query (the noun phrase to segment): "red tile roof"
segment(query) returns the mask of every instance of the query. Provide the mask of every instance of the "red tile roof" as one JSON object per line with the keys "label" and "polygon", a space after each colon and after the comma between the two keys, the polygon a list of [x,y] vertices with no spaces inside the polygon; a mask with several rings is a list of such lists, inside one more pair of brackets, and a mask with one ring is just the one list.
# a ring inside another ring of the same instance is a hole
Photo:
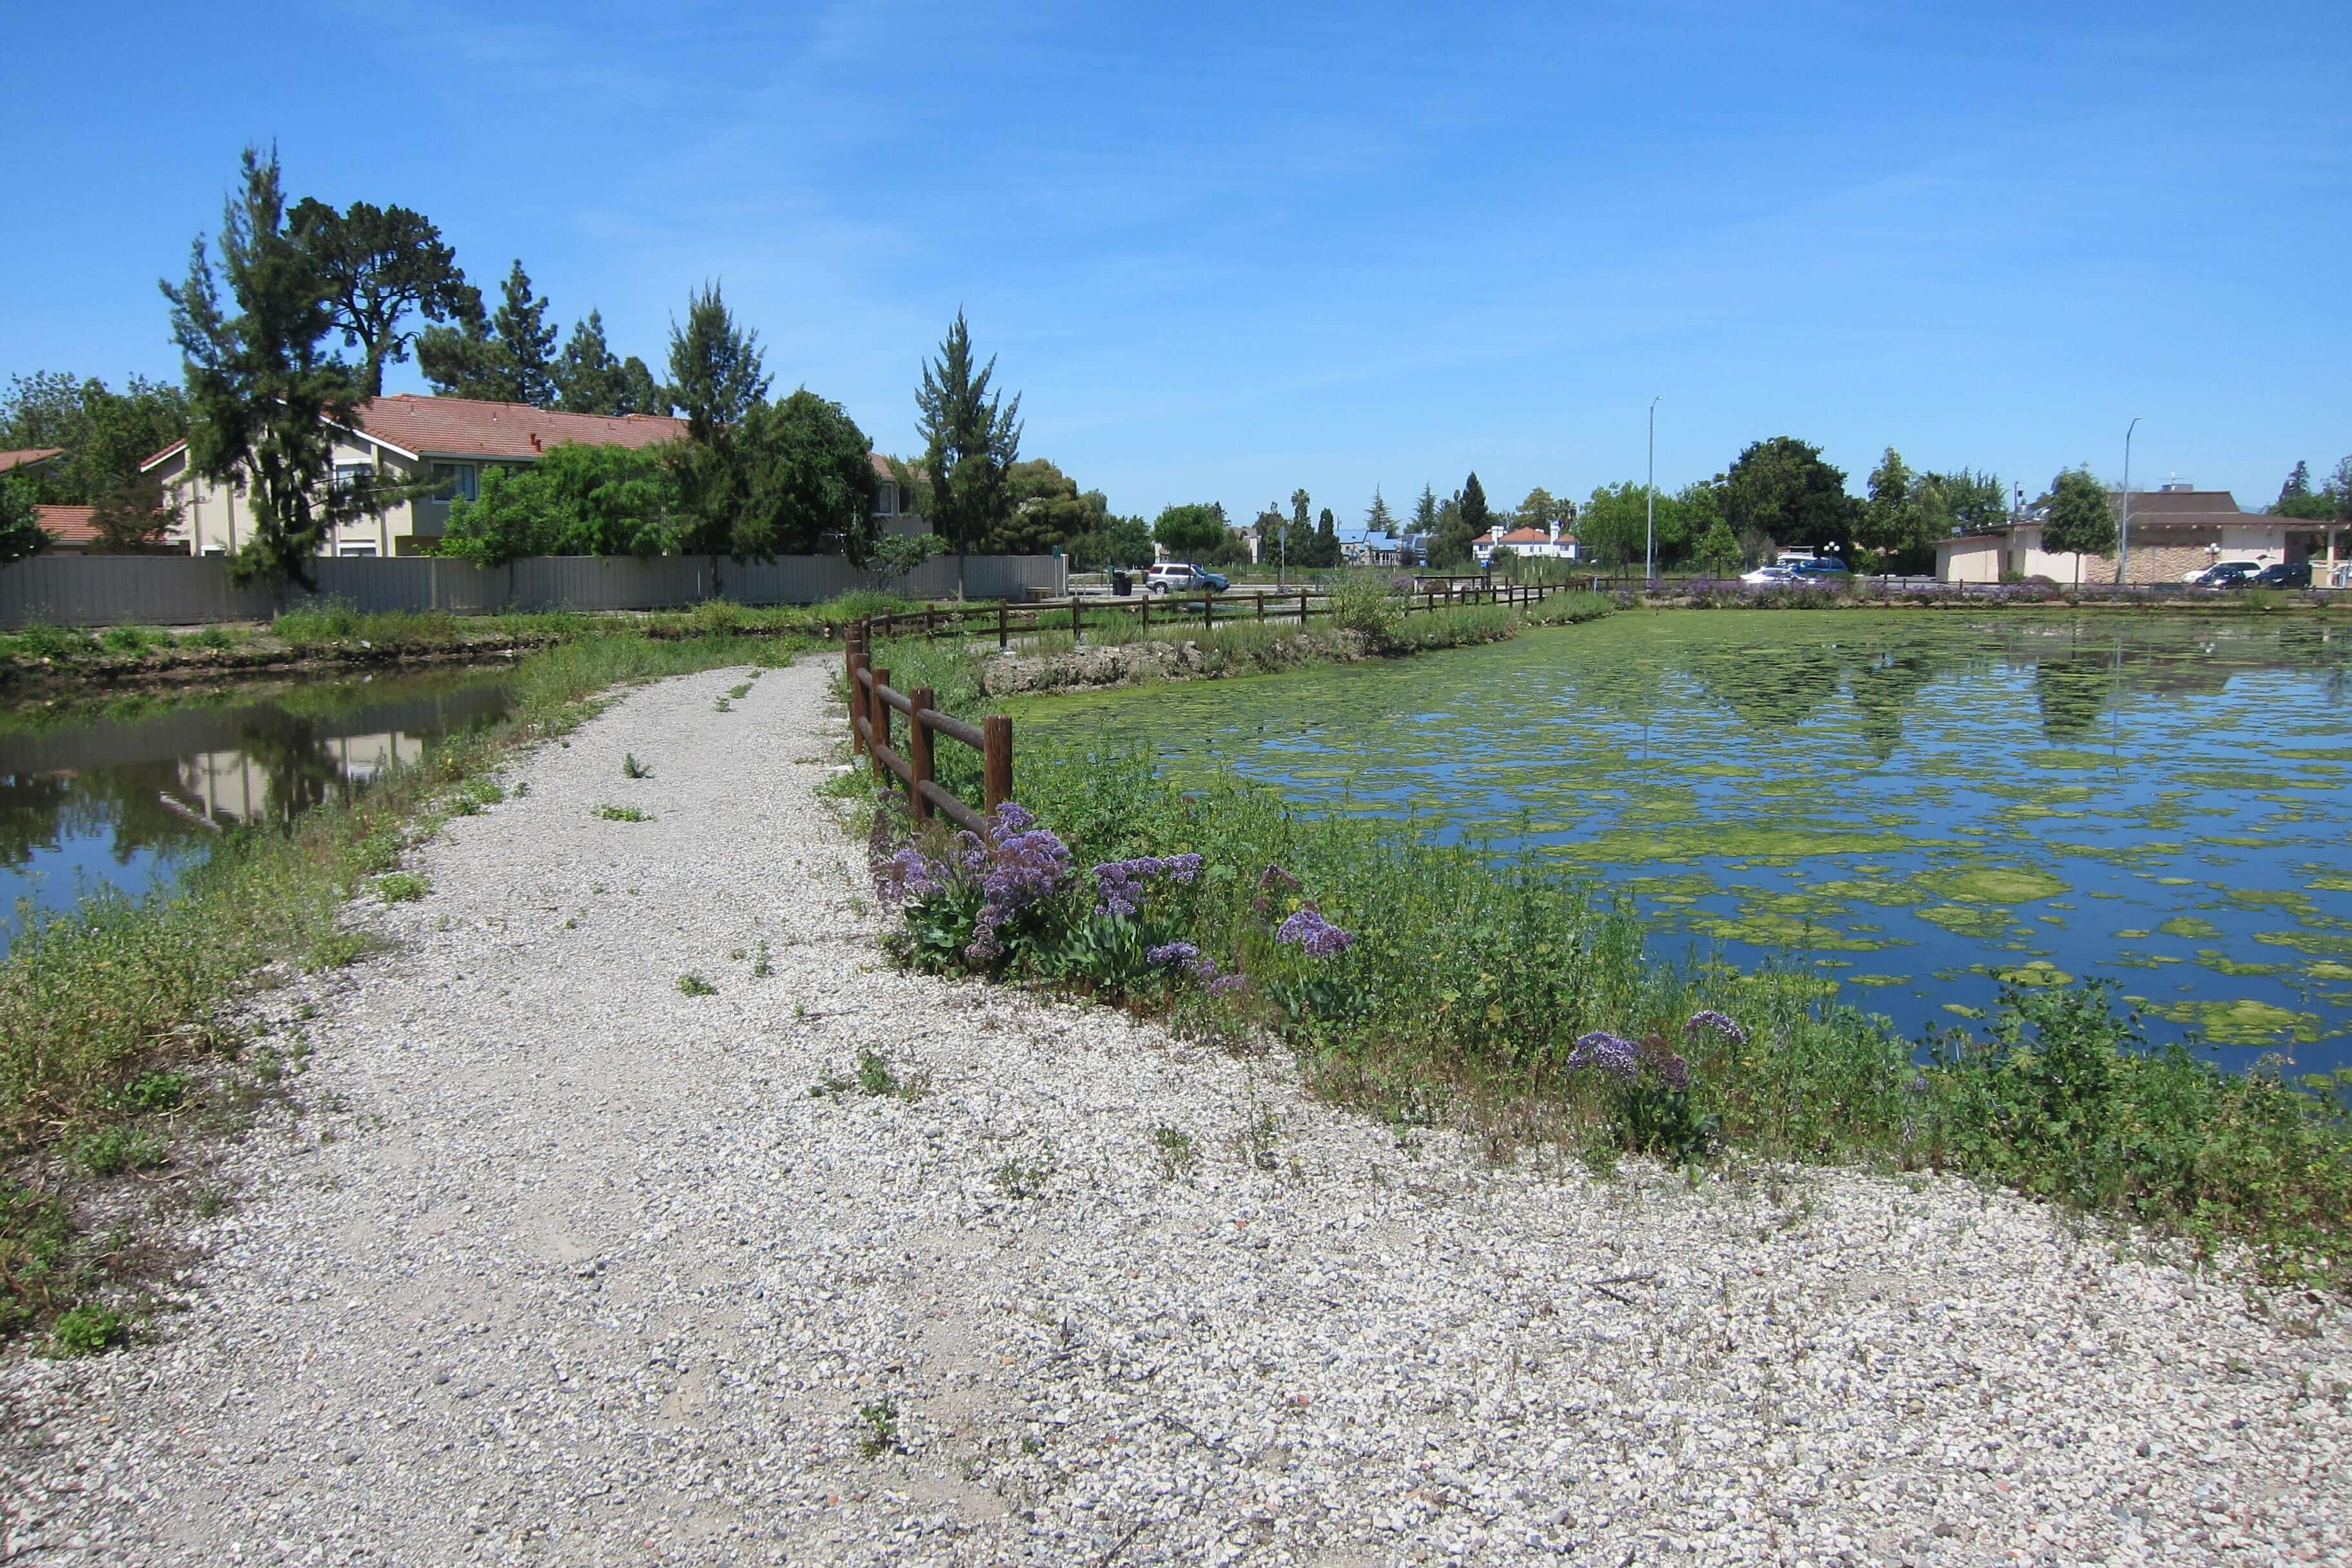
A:
{"label": "red tile roof", "polygon": [[62,454],[65,448],[26,448],[0,451],[0,472],[5,472],[19,467],[36,464]]}
{"label": "red tile roof", "polygon": [[371,400],[359,408],[354,424],[369,436],[412,454],[530,460],[561,442],[640,447],[686,437],[687,421],[665,416],[635,415],[617,416],[553,412],[527,405],[402,395]]}
{"label": "red tile roof", "polygon": [[94,508],[84,506],[39,505],[35,508],[37,525],[50,534],[60,544],[89,544],[96,542],[100,534],[93,521]]}

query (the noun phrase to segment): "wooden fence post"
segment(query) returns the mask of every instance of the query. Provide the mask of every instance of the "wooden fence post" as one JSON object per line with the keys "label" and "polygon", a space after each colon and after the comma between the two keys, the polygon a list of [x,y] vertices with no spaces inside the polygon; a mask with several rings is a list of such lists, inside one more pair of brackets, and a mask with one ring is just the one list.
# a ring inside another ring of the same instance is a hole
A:
{"label": "wooden fence post", "polygon": [[1082,630],[1081,609],[1079,601],[1074,593],[1070,602],[1074,647],[1082,640]]}
{"label": "wooden fence post", "polygon": [[1148,633],[1150,623],[1150,600],[1148,589],[1139,599],[1138,606],[1139,614],[1139,625],[1141,631]]}
{"label": "wooden fence post", "polygon": [[1204,631],[1213,628],[1213,595],[1205,589],[1202,595],[1204,617]]}
{"label": "wooden fence post", "polygon": [[1262,592],[1255,596],[1255,607],[1256,618],[1262,623],[1265,618],[1265,596]]}
{"label": "wooden fence post", "polygon": [[1307,629],[1308,619],[1307,593],[1303,587],[1299,593],[1299,620],[1302,632]]}
{"label": "wooden fence post", "polygon": [[1013,795],[1013,723],[1008,716],[988,715],[983,721],[983,789],[984,809],[992,810],[1010,800]]}
{"label": "wooden fence post", "polygon": [[997,606],[997,627],[1000,650],[1006,648],[1009,645],[1008,614],[1008,601],[999,599]]}
{"label": "wooden fence post", "polygon": [[882,690],[888,684],[889,671],[886,668],[872,669],[872,685],[868,694],[869,705],[869,721],[873,740],[873,747],[870,757],[873,774],[877,781],[886,781],[891,776],[879,753],[890,744],[890,708],[882,696]]}
{"label": "wooden fence post", "polygon": [[930,818],[932,807],[925,795],[923,786],[932,782],[934,775],[934,742],[932,731],[924,717],[925,711],[936,708],[936,693],[932,688],[918,688],[911,695],[915,711],[910,720],[909,745],[911,814],[916,824],[927,823]]}

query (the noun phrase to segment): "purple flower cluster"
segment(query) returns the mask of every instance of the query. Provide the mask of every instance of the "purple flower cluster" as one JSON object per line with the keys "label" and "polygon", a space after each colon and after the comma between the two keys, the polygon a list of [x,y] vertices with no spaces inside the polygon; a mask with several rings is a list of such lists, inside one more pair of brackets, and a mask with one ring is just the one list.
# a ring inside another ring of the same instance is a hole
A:
{"label": "purple flower cluster", "polygon": [[1606,1031],[1593,1031],[1579,1037],[1567,1059],[1566,1066],[1572,1069],[1594,1069],[1629,1079],[1637,1073],[1640,1064],[1640,1047],[1631,1041]]}
{"label": "purple flower cluster", "polygon": [[1214,977],[1209,980],[1207,989],[1211,995],[1220,997],[1229,995],[1247,988],[1250,983],[1247,974],[1236,973]]}
{"label": "purple flower cluster", "polygon": [[1297,943],[1307,956],[1318,958],[1335,956],[1346,951],[1355,939],[1352,933],[1329,923],[1310,901],[1289,915],[1275,932],[1276,942]]}
{"label": "purple flower cluster", "polygon": [[1748,1043],[1748,1034],[1739,1024],[1721,1012],[1710,1009],[1693,1014],[1684,1026],[1685,1036],[1694,1036],[1704,1030],[1711,1030],[1735,1047],[1743,1047]]}
{"label": "purple flower cluster", "polygon": [[1036,826],[1034,816],[1014,803],[1005,802],[988,814],[985,838],[965,833],[958,834],[957,844],[965,874],[979,877],[983,901],[975,920],[975,935],[965,950],[967,958],[984,963],[1003,953],[1002,928],[1066,886],[1071,877],[1071,855],[1066,846],[1052,831]]}
{"label": "purple flower cluster", "polygon": [[899,908],[921,902],[946,891],[949,876],[948,868],[910,845],[897,851],[876,873],[877,893],[888,907]]}
{"label": "purple flower cluster", "polygon": [[1145,957],[1147,963],[1156,967],[1182,963],[1189,968],[1202,962],[1198,948],[1191,942],[1179,941],[1152,947],[1147,950]]}
{"label": "purple flower cluster", "polygon": [[1668,1047],[1663,1038],[1653,1036],[1643,1041],[1644,1059],[1669,1089],[1680,1090],[1688,1088],[1690,1078],[1687,1063]]}
{"label": "purple flower cluster", "polygon": [[1144,857],[1097,865],[1092,869],[1098,888],[1097,914],[1126,918],[1134,916],[1139,910],[1149,882],[1164,875],[1179,885],[1190,884],[1197,875],[1202,863],[1199,855],[1187,853],[1166,858]]}

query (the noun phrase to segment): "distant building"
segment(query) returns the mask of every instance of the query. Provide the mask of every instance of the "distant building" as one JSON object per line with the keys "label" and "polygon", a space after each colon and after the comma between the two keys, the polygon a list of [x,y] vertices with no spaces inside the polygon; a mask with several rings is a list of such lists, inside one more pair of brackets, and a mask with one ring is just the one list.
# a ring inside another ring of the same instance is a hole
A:
{"label": "distant building", "polygon": [[26,448],[0,451],[0,475],[16,474],[21,477],[29,477],[52,460],[63,455],[66,448]]}
{"label": "distant building", "polygon": [[[2352,543],[2352,528],[2240,509],[2231,491],[2204,491],[2179,480],[2157,490],[2130,493],[2128,581],[2139,584],[2179,583],[2221,560],[2247,560],[2263,564],[2313,561],[2315,585],[2326,585]],[[1947,582],[1984,582],[2040,576],[2063,584],[2112,584],[2117,574],[2115,556],[2050,552],[2042,548],[2043,513],[2038,511],[1937,542],[1937,576]],[[2120,526],[2124,514],[2122,492],[2110,492],[2109,501]]]}
{"label": "distant building", "polygon": [[1473,542],[1473,552],[1481,567],[1487,565],[1496,547],[1507,548],[1519,559],[1553,559],[1572,561],[1580,558],[1578,541],[1573,534],[1563,535],[1556,520],[1546,528],[1521,527],[1505,531],[1499,524],[1492,528],[1486,537]]}
{"label": "distant building", "polygon": [[[528,467],[552,447],[565,443],[642,448],[686,437],[686,420],[654,415],[606,416],[555,412],[528,405],[402,395],[373,399],[359,405],[349,426],[335,426],[334,484],[413,484],[427,479],[440,481],[435,492],[347,524],[320,546],[324,556],[369,556],[429,553],[445,531],[452,502],[478,498],[483,475],[495,468]],[[254,523],[246,494],[191,474],[184,439],[147,458],[141,469],[161,479],[167,504],[177,503],[180,516],[165,537],[172,545],[195,555],[232,554],[251,537]],[[887,532],[928,532],[925,520],[906,510],[886,459],[871,456],[878,481],[877,513]]]}

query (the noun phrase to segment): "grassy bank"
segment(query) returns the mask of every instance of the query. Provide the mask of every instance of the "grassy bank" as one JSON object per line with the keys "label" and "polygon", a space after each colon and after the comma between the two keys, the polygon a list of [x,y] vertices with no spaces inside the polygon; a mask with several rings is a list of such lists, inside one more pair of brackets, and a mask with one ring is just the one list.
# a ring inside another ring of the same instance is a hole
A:
{"label": "grassy bank", "polygon": [[0,634],[0,677],[123,679],[188,669],[230,672],[299,661],[365,662],[506,653],[606,637],[687,640],[720,637],[837,638],[843,626],[861,615],[916,607],[892,595],[860,593],[816,605],[754,607],[717,599],[680,611],[598,614],[570,612],[462,616],[443,612],[362,612],[336,604],[290,609],[266,625],[167,628],[130,626],[93,629],[38,624]]}
{"label": "grassy bank", "polygon": [[2097,986],[2012,992],[1981,1031],[1939,1037],[1928,1060],[1876,1019],[1825,1001],[1825,984],[1807,974],[1648,960],[1640,924],[1575,878],[1531,863],[1500,866],[1478,847],[1433,847],[1391,826],[1299,816],[1271,793],[1231,781],[1177,789],[1146,756],[1025,735],[1019,754],[1019,799],[1066,848],[1009,831],[979,864],[961,866],[940,842],[917,847],[887,879],[908,910],[898,951],[917,965],[1053,984],[1232,1038],[1276,1036],[1300,1052],[1323,1092],[1391,1121],[1402,1141],[1438,1120],[1485,1129],[1498,1153],[1531,1142],[1570,1148],[1598,1169],[1636,1152],[1696,1168],[1729,1153],[1966,1174],[2246,1255],[2267,1279],[2352,1285],[2352,1074],[2290,1084],[2271,1074],[2226,1075],[2177,1049],[2153,1053]]}
{"label": "grassy bank", "polygon": [[[165,1174],[175,1138],[235,1122],[240,1090],[276,1064],[246,1060],[247,1046],[231,1016],[237,999],[293,972],[352,962],[363,942],[339,922],[345,900],[372,887],[388,899],[414,895],[399,861],[445,816],[498,799],[497,764],[516,746],[564,734],[593,711],[593,694],[614,685],[735,663],[778,663],[811,640],[713,633],[667,640],[638,635],[604,635],[558,644],[516,667],[514,709],[499,724],[434,743],[421,765],[388,775],[350,804],[319,807],[282,832],[262,827],[230,834],[174,887],[141,900],[102,896],[53,919],[21,910],[22,930],[0,971],[0,1334],[46,1327],[59,1349],[93,1349],[115,1333],[137,1274],[136,1224],[123,1231],[122,1184]],[[211,1201],[157,1180],[150,1190],[170,1203]]]}

